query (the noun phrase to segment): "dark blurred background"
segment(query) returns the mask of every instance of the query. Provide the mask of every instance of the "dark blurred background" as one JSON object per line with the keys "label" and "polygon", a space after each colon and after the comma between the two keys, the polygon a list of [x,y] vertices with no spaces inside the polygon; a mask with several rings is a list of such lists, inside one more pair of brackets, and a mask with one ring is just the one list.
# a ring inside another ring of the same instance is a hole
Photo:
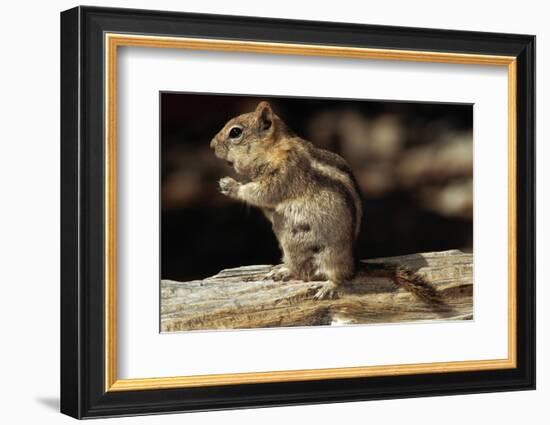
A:
{"label": "dark blurred background", "polygon": [[218,192],[217,180],[227,175],[236,177],[234,171],[221,160],[217,159],[209,146],[211,138],[234,116],[254,110],[259,101],[268,100],[274,110],[297,134],[321,147],[340,154],[349,162],[361,187],[364,203],[364,216],[358,247],[361,259],[458,248],[471,252],[473,236],[472,207],[473,105],[430,103],[214,95],[162,92],[161,100],[161,277],[165,279],[188,280],[210,276],[224,268],[255,264],[277,264],[281,255],[270,225],[259,210],[229,199]]}

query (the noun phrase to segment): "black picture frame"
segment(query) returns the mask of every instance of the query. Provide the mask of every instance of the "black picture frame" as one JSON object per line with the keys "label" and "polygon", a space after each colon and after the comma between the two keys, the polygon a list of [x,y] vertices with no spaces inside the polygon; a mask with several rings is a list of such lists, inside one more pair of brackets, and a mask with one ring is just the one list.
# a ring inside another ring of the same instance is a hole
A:
{"label": "black picture frame", "polygon": [[[61,412],[76,418],[82,418],[320,403],[535,389],[535,37],[530,35],[504,34],[260,18],[90,7],[77,7],[61,13]],[[104,254],[105,223],[104,208],[105,172],[104,153],[104,36],[106,32],[304,44],[514,56],[517,60],[517,332],[517,368],[510,369],[286,382],[130,391],[105,391]]]}

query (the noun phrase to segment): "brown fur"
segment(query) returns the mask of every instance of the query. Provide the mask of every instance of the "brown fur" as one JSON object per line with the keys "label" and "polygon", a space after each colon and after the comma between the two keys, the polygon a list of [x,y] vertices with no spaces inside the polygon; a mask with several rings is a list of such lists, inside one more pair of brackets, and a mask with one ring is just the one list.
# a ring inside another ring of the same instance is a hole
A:
{"label": "brown fur", "polygon": [[273,111],[267,102],[261,102],[254,112],[241,115],[230,120],[212,140],[211,145],[216,155],[232,164],[236,171],[247,179],[248,183],[241,183],[227,176],[219,181],[222,194],[260,208],[271,222],[283,254],[283,265],[274,269],[270,277],[276,279],[296,278],[308,281],[313,280],[324,281],[315,297],[322,298],[334,296],[339,285],[352,278],[355,273],[354,245],[359,231],[362,214],[362,206],[357,184],[346,161],[336,154],[321,149],[295,135]]}
{"label": "brown fur", "polygon": [[442,308],[446,307],[443,299],[435,287],[425,280],[422,276],[415,272],[404,266],[384,264],[362,264],[362,272],[371,277],[383,277],[390,278],[397,286],[402,288],[414,295],[419,299],[428,304]]}

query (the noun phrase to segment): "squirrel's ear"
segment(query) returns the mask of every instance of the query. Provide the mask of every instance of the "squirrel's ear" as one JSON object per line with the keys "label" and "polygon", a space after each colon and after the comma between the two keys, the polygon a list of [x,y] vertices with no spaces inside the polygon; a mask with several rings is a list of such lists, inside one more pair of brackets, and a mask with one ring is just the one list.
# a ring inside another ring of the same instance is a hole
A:
{"label": "squirrel's ear", "polygon": [[255,112],[257,118],[261,129],[263,131],[269,130],[273,124],[273,113],[270,104],[265,101],[261,101],[258,105]]}

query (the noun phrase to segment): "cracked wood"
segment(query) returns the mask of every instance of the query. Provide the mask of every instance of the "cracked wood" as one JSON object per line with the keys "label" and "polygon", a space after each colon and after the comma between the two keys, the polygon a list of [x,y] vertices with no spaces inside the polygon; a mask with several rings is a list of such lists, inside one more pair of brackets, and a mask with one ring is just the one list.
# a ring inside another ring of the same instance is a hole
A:
{"label": "cracked wood", "polygon": [[[161,280],[161,332],[194,330],[258,328],[327,325],[362,324],[454,320],[467,320],[473,318],[472,280],[472,254],[451,250],[361,261],[359,271],[355,278],[343,287],[337,299],[316,301],[312,298],[315,293],[319,283],[292,280],[284,282],[277,282],[264,278],[274,266],[268,265],[253,265],[223,270],[216,275],[200,280],[182,282]],[[421,277],[442,301],[436,304],[430,303],[397,284],[384,270],[397,267],[403,267]]]}

